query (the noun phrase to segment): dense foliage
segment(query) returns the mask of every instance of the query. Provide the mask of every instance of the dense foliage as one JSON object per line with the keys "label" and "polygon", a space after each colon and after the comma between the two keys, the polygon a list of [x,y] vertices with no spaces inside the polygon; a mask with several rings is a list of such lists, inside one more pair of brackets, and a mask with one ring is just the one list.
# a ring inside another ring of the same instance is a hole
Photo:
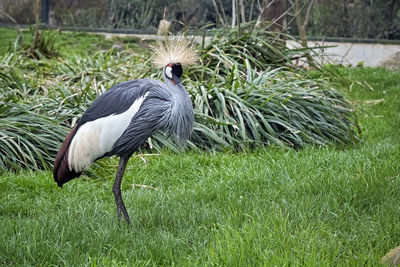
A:
{"label": "dense foliage", "polygon": [[[195,29],[211,24],[220,26],[219,15],[229,24],[232,14],[232,0],[215,0],[220,14],[218,14],[211,0],[115,0],[59,0],[50,2],[50,24],[57,26],[78,26],[108,28],[120,28],[146,30],[156,30],[160,20],[165,18],[173,23],[173,30],[179,30],[184,28]],[[400,3],[396,0],[367,0],[347,1],[325,0],[323,1],[316,1],[310,14],[310,20],[308,24],[309,36],[348,37],[361,38],[400,39]],[[1,0],[0,8],[21,24],[34,24],[34,0]],[[260,12],[263,2],[271,3],[273,1],[243,1],[245,21],[252,21],[256,20]],[[297,34],[297,28],[295,24],[293,2],[300,1],[304,15],[310,0],[288,1],[287,21],[289,26],[288,31],[292,34]],[[0,22],[11,23],[10,19],[0,12]],[[270,9],[275,5],[269,5]]]}
{"label": "dense foliage", "polygon": [[[296,59],[305,58],[307,54],[314,51],[306,49],[287,48],[283,39],[295,42],[292,37],[274,32],[266,32],[248,23],[239,35],[237,28],[229,31],[220,30],[216,32],[211,40],[202,50],[202,66],[188,70],[188,86],[191,90],[192,98],[195,103],[198,124],[192,141],[196,146],[220,148],[226,146],[240,148],[266,144],[288,145],[294,147],[300,147],[306,144],[324,144],[331,141],[343,144],[351,144],[357,140],[355,131],[357,127],[352,107],[337,90],[333,90],[327,80],[319,79],[307,79],[294,63]],[[316,67],[317,62],[310,62]]]}
{"label": "dense foliage", "polygon": [[382,39],[400,39],[400,2],[396,0],[374,0],[348,1],[326,0],[316,5],[311,14],[310,23],[308,27],[309,35],[314,36],[343,37]]}
{"label": "dense foliage", "polygon": [[[292,62],[293,58],[303,57],[308,50],[289,49],[281,45],[283,41],[277,34],[266,32],[262,35],[256,28],[238,35],[236,30],[219,32],[209,41],[203,41],[201,51],[201,63],[186,70],[183,82],[190,93],[194,103],[196,120],[194,133],[188,146],[206,149],[247,149],[270,144],[302,147],[307,144],[323,145],[329,143],[344,145],[352,144],[358,140],[355,116],[351,106],[338,91],[334,90],[328,80],[323,78],[313,79],[307,78]],[[160,78],[160,71],[151,67],[149,53],[139,55],[129,48],[121,53],[115,50],[101,51],[89,56],[61,56],[56,59],[33,59],[18,51],[5,54],[0,60],[0,99],[2,110],[0,117],[0,141],[1,159],[0,168],[6,169],[20,166],[33,167],[43,167],[52,162],[58,147],[68,132],[95,98],[117,83],[135,78]],[[166,140],[161,134],[149,141],[150,147],[168,146],[173,149],[178,149],[171,140]],[[271,40],[276,39],[276,45]]]}

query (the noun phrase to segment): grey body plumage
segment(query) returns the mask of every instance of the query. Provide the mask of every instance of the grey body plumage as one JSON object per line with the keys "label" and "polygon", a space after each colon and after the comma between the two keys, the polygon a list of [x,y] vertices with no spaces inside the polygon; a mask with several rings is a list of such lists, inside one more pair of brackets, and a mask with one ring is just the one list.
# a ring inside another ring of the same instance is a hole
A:
{"label": "grey body plumage", "polygon": [[175,135],[182,145],[186,142],[192,132],[193,126],[194,116],[192,104],[189,95],[181,83],[173,84],[167,80],[165,85],[157,80],[144,79],[132,81],[132,84],[139,85],[139,92],[137,97],[146,95],[145,99],[142,104],[139,110],[132,119],[129,126],[124,132],[114,145],[112,149],[106,156],[117,155],[119,156],[130,155],[134,152],[152,135],[159,131],[164,131],[168,136]]}

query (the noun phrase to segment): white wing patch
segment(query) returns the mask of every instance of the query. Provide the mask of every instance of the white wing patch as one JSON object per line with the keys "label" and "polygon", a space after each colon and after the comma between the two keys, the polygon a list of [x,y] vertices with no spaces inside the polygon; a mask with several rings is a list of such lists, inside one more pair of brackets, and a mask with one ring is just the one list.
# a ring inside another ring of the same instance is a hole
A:
{"label": "white wing patch", "polygon": [[129,124],[134,115],[137,113],[148,93],[147,93],[135,101],[128,110],[120,114],[107,116],[84,124],[78,130],[70,144],[68,156],[69,169],[77,172],[81,172],[95,160],[111,150],[114,144],[121,136]]}

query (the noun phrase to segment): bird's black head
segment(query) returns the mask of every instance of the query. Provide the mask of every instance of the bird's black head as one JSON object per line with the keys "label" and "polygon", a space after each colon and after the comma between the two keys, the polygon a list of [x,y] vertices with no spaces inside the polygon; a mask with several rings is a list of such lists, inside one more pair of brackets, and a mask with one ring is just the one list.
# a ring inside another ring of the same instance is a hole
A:
{"label": "bird's black head", "polygon": [[183,72],[182,67],[183,66],[179,63],[170,63],[164,68],[165,76],[175,84],[179,82],[180,82],[180,77],[181,77]]}

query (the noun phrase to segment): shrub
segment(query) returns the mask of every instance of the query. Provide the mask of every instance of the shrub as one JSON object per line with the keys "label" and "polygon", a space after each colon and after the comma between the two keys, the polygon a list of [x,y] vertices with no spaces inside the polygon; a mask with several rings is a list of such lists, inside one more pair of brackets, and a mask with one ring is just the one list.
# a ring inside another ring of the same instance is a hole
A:
{"label": "shrub", "polygon": [[316,80],[306,79],[298,75],[278,69],[270,69],[258,74],[247,64],[247,79],[241,76],[233,69],[228,80],[217,79],[204,85],[197,83],[191,93],[194,101],[196,113],[196,122],[195,133],[192,139],[193,144],[205,148],[220,148],[226,146],[242,149],[266,144],[285,145],[293,147],[301,147],[308,144],[324,145],[328,143],[347,145],[355,143],[358,139],[356,132],[357,126],[355,115],[351,105],[346,101],[341,93],[331,88],[328,81],[320,79]]}
{"label": "shrub", "polygon": [[22,167],[35,168],[44,168],[54,162],[54,158],[63,138],[68,132],[66,127],[60,127],[59,122],[43,114],[38,114],[35,106],[13,103],[7,103],[0,101],[0,169],[5,170],[15,170]]}

